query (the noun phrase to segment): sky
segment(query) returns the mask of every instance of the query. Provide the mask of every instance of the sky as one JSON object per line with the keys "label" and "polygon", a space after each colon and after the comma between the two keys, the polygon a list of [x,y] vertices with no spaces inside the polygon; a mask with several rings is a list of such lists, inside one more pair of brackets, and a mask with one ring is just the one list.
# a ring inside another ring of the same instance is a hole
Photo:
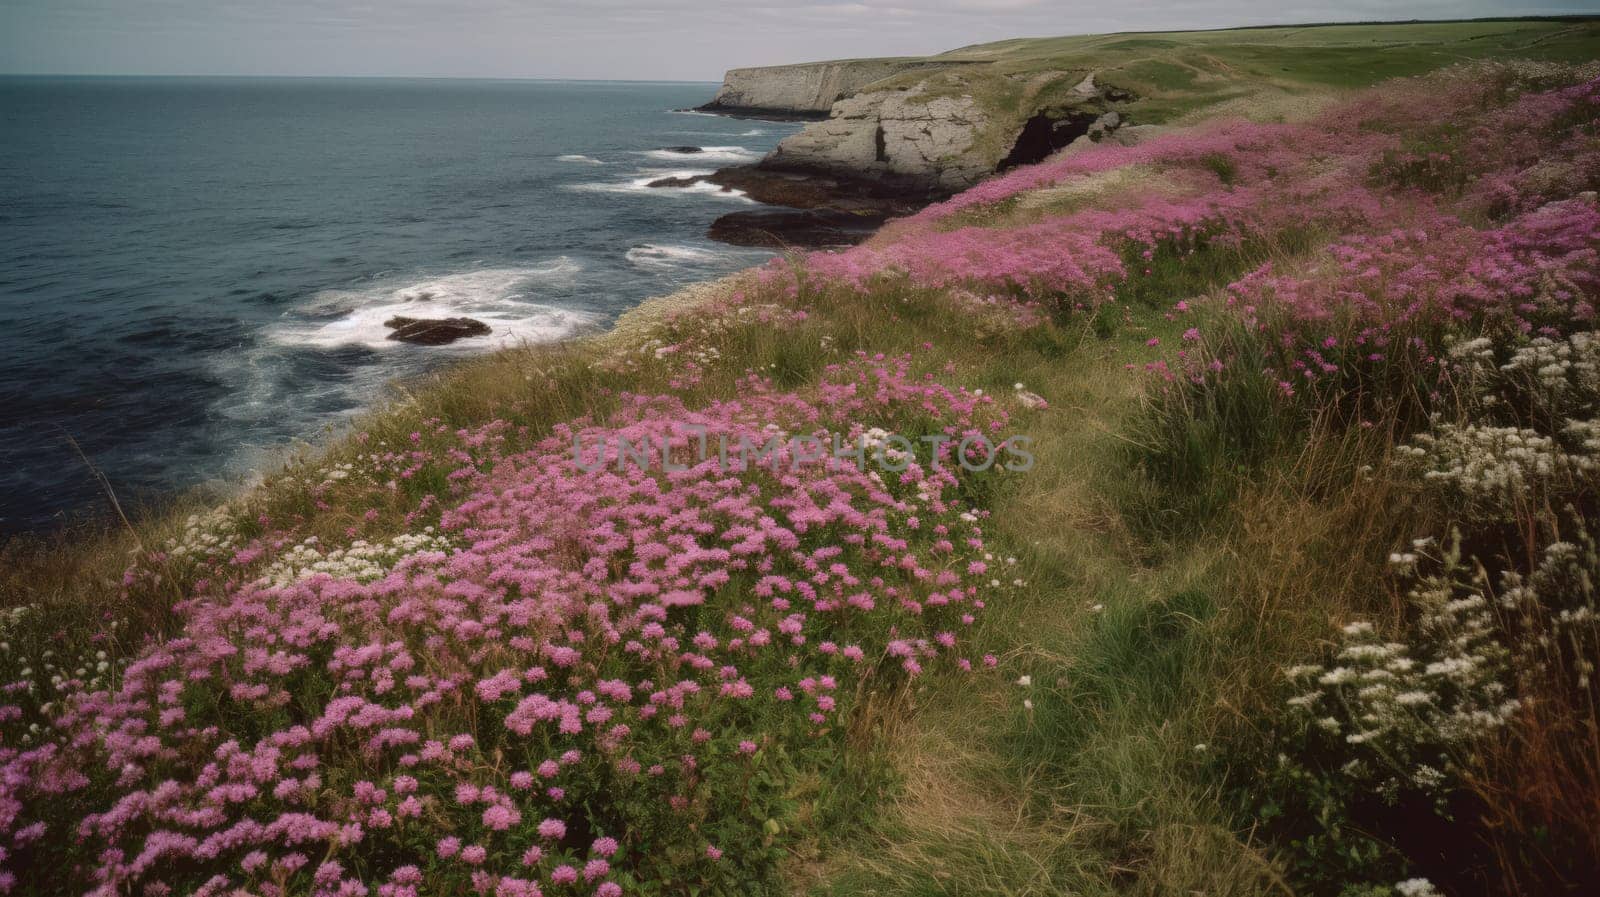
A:
{"label": "sky", "polygon": [[0,0],[0,73],[23,73],[491,77],[713,81],[727,68],[859,56],[922,55],[1012,37],[1223,27],[1232,25],[1600,12],[1598,0],[1069,0],[568,0]]}

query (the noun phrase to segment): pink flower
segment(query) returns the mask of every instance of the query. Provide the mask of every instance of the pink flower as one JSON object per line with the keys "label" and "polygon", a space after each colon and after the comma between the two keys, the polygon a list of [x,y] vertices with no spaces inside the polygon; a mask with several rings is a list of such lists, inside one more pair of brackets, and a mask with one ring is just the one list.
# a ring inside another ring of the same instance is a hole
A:
{"label": "pink flower", "polygon": [[491,830],[503,831],[520,822],[520,813],[510,806],[499,804],[487,808],[482,815],[482,823]]}

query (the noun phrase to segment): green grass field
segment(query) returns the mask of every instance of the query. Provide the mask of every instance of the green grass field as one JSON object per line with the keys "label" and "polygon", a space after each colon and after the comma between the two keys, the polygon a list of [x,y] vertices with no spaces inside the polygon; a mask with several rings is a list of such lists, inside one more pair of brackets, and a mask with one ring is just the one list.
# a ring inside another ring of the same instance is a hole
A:
{"label": "green grass field", "polygon": [[926,82],[925,97],[973,95],[995,120],[986,151],[997,161],[1010,148],[1006,141],[1034,110],[1077,102],[1071,89],[1093,72],[1098,84],[1131,90],[1138,98],[1123,110],[1135,124],[1158,124],[1225,115],[1272,121],[1304,114],[1307,100],[1473,60],[1503,58],[1564,62],[1590,60],[1600,53],[1600,20],[1502,20],[1494,21],[1252,28],[1196,32],[1156,32],[1010,40],[961,48],[929,58],[986,64],[932,73],[915,72],[892,78],[866,89],[903,88]]}

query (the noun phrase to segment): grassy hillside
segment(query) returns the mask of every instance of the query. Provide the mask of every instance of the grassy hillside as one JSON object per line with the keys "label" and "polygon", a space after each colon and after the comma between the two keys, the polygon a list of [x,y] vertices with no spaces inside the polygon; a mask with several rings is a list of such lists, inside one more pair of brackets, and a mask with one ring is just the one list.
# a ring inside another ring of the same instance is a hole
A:
{"label": "grassy hillside", "polygon": [[[893,225],[863,247],[795,256],[638,314],[605,338],[496,353],[417,384],[340,440],[223,506],[6,552],[0,590],[0,891],[19,893],[343,895],[1180,894],[1432,895],[1584,893],[1600,872],[1599,814],[1600,502],[1600,71],[1593,61],[1470,64],[1348,95],[1300,122],[1202,122],[1130,147],[1104,145],[1014,171]],[[1181,36],[1242,66],[1242,34],[1293,56],[1289,30]],[[768,463],[721,464],[717,435],[777,446]],[[1564,27],[1517,23],[1487,39],[1564,47]],[[650,440],[683,469],[631,459],[617,440]],[[962,51],[1013,54],[1035,42]]]}
{"label": "grassy hillside", "polygon": [[1098,83],[1132,91],[1138,98],[1125,109],[1133,123],[1152,124],[1198,120],[1216,113],[1270,121],[1303,115],[1309,103],[1323,100],[1329,93],[1369,86],[1387,78],[1416,75],[1470,60],[1514,58],[1577,63],[1600,55],[1600,20],[1576,21],[1498,21],[1256,28],[1195,32],[1138,33],[1013,40],[962,48],[931,58],[986,63],[982,68],[965,66],[937,74],[911,73],[881,82],[869,89],[905,88],[926,81],[926,96],[969,95],[977,98],[997,123],[988,154],[998,161],[1023,120],[1036,110],[1078,101],[1071,90],[1092,72]]}

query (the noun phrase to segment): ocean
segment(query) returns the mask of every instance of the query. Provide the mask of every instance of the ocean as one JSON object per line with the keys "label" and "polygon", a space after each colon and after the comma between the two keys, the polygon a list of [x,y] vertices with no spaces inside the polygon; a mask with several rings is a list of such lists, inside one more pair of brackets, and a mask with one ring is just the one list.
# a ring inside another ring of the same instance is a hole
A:
{"label": "ocean", "polygon": [[[387,396],[385,384],[500,345],[553,340],[605,325],[647,297],[764,261],[771,253],[718,245],[703,236],[713,218],[751,203],[708,187],[650,189],[653,178],[698,173],[758,157],[799,126],[672,112],[710,99],[715,84],[365,79],[0,77],[0,533],[41,530],[108,506],[98,470],[123,503],[138,505],[206,482],[237,483],[295,439],[311,438]],[[394,315],[474,317],[493,326],[494,334],[440,348],[387,341],[383,322]]]}

